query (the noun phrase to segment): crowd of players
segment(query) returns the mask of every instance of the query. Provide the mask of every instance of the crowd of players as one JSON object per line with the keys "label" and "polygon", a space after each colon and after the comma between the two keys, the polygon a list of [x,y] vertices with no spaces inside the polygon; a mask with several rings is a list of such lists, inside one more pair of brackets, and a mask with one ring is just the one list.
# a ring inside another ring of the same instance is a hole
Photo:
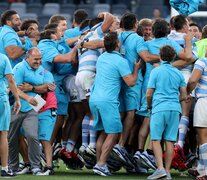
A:
{"label": "crowd of players", "polygon": [[[35,20],[26,20],[22,22],[18,13],[10,9],[1,15],[0,40],[0,80],[1,84],[0,95],[0,137],[1,177],[12,177],[18,174],[25,174],[30,172],[34,175],[53,175],[60,158],[70,169],[93,168],[94,173],[104,176],[108,176],[124,167],[127,172],[138,173],[147,173],[149,169],[156,170],[148,179],[156,179],[164,177],[171,180],[170,167],[182,171],[189,169],[190,174],[201,180],[206,179],[207,169],[207,159],[205,155],[207,151],[206,124],[205,120],[206,114],[205,108],[206,94],[206,72],[207,62],[205,58],[207,41],[207,27],[200,28],[196,23],[189,23],[186,17],[182,15],[173,16],[168,24],[164,19],[145,19],[138,20],[135,14],[125,13],[120,19],[107,12],[100,13],[96,18],[88,19],[86,10],[78,9],[73,16],[73,27],[68,29],[65,17],[57,15],[52,16],[42,32],[38,30],[39,23]],[[34,97],[39,94],[47,103],[37,112],[31,107],[39,104]],[[19,163],[19,152],[23,160]],[[161,140],[165,140],[165,147]],[[166,163],[163,167],[163,158]]]}

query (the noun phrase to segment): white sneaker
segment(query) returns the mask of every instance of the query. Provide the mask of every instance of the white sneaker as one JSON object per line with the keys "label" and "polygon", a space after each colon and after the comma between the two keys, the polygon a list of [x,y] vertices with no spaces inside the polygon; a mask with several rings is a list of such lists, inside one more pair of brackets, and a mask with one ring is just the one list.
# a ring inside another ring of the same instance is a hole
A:
{"label": "white sneaker", "polygon": [[82,145],[81,146],[79,149],[79,153],[81,154],[85,152],[86,148],[86,146]]}
{"label": "white sneaker", "polygon": [[150,155],[146,152],[148,151],[144,151],[140,156],[140,159],[143,167],[147,167],[151,169],[156,170],[157,168],[156,162],[155,161],[155,157],[152,155]]}
{"label": "white sneaker", "polygon": [[90,148],[90,144],[86,149],[86,151],[87,153],[96,157],[96,149],[91,147]]}

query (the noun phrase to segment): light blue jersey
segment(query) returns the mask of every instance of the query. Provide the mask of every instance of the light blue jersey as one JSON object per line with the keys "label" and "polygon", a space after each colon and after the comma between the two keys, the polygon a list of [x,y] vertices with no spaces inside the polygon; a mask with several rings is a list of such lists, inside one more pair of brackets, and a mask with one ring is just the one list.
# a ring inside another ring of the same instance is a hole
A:
{"label": "light blue jersey", "polygon": [[[185,42],[184,37],[186,34],[187,33],[182,33],[174,31],[170,31],[172,32],[168,35],[167,39],[168,38],[169,40],[173,40],[177,42],[181,47],[185,48]],[[197,40],[198,39],[194,38],[192,40],[192,55],[194,59],[197,59],[198,53],[197,54],[197,49],[195,43]],[[181,69],[182,72],[185,72],[186,71],[190,73],[192,72],[193,66],[192,64],[189,65]]]}
{"label": "light blue jersey", "polygon": [[198,59],[195,64],[194,67],[194,69],[200,70],[202,73],[202,75],[196,87],[195,92],[197,98],[206,97],[207,97],[207,58],[200,58],[202,59]]}
{"label": "light blue jersey", "polygon": [[[0,53],[7,55],[6,51],[5,50],[6,47],[11,46],[13,45],[18,47],[22,47],[22,43],[19,38],[17,34],[14,30],[14,29],[9,26],[5,25],[1,28],[0,35]],[[12,68],[18,63],[22,61],[22,58],[18,58],[14,60],[10,59],[10,61]]]}
{"label": "light blue jersey", "polygon": [[[102,54],[102,50],[101,48],[97,49],[90,49],[82,48],[80,49],[79,50],[79,63],[78,72],[85,71],[96,72],[96,64],[98,57]],[[100,23],[96,25],[95,29],[91,28],[93,29],[84,37],[84,41],[102,40],[103,40],[104,34],[102,31],[101,24],[103,23]]]}
{"label": "light blue jersey", "polygon": [[94,84],[92,90],[91,96],[90,97],[90,101],[101,101],[118,102],[118,96],[121,88],[122,78],[124,76],[131,74],[131,73],[127,60],[122,57],[120,53],[114,51],[111,53],[104,52],[98,59],[97,66],[97,71]]}
{"label": "light blue jersey", "polygon": [[[17,86],[25,82],[30,84],[34,86],[43,85],[44,83],[44,68],[41,66],[37,69],[36,70],[32,68],[31,67],[27,62],[28,61],[23,60],[23,61],[19,63],[15,66],[13,70],[14,74],[14,76]],[[31,110],[32,108],[26,100],[21,99],[21,107],[20,111],[23,112],[27,112]],[[25,93],[29,95],[34,97],[37,93],[30,91]]]}
{"label": "light blue jersey", "polygon": [[184,78],[180,71],[167,62],[162,62],[160,66],[152,70],[150,76],[148,87],[154,89],[154,91],[152,103],[152,113],[155,113],[163,111],[168,111],[172,110],[173,111],[177,111],[181,113],[181,109],[179,97],[179,88],[187,86],[184,80]]}

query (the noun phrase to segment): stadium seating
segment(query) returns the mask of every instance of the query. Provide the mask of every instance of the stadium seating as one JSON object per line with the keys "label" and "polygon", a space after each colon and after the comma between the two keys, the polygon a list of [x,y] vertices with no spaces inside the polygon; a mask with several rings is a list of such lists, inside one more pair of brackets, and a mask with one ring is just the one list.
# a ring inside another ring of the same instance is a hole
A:
{"label": "stadium seating", "polygon": [[13,3],[10,5],[10,9],[13,10],[17,11],[17,13],[21,15],[22,14],[26,13],[26,3]]}
{"label": "stadium seating", "polygon": [[10,5],[6,2],[0,2],[0,13],[1,15],[4,11],[8,10],[9,6]]}
{"label": "stadium seating", "polygon": [[108,4],[95,4],[94,6],[94,10],[93,15],[96,16],[101,12],[110,12],[110,5]]}
{"label": "stadium seating", "polygon": [[38,18],[37,14],[35,13],[24,13],[26,14],[21,14],[21,20],[33,19],[37,20]]}
{"label": "stadium seating", "polygon": [[41,3],[29,3],[27,6],[27,13],[35,13],[39,15],[42,14],[42,7],[43,7]]}
{"label": "stadium seating", "polygon": [[60,12],[60,4],[56,3],[46,3],[43,7],[42,14],[45,15],[53,15],[61,13]]}
{"label": "stadium seating", "polygon": [[72,4],[62,4],[60,8],[60,13],[68,14],[73,15],[73,14],[76,9],[76,5]]}

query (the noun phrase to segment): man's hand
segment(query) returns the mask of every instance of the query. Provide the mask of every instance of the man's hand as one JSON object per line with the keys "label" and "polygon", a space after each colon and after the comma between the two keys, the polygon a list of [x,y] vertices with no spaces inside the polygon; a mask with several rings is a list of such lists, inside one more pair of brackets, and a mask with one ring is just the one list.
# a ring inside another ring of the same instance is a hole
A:
{"label": "man's hand", "polygon": [[56,87],[55,83],[49,83],[48,86],[48,90],[51,91],[55,91]]}
{"label": "man's hand", "polygon": [[187,41],[191,41],[193,37],[191,33],[190,32],[188,33],[184,36],[184,40]]}
{"label": "man's hand", "polygon": [[140,59],[137,63],[135,59],[134,64],[134,65],[136,69],[140,69],[140,68],[142,65],[142,60]]}
{"label": "man's hand", "polygon": [[18,84],[18,88],[24,92],[27,92],[32,91],[33,87],[31,84],[25,82],[23,83],[19,85]]}
{"label": "man's hand", "polygon": [[34,106],[37,106],[38,104],[38,103],[34,97],[30,96],[29,96],[28,100],[27,98],[28,103]]}
{"label": "man's hand", "polygon": [[21,106],[21,104],[19,100],[18,100],[16,101],[15,102],[14,107],[14,111],[16,115],[19,113]]}

